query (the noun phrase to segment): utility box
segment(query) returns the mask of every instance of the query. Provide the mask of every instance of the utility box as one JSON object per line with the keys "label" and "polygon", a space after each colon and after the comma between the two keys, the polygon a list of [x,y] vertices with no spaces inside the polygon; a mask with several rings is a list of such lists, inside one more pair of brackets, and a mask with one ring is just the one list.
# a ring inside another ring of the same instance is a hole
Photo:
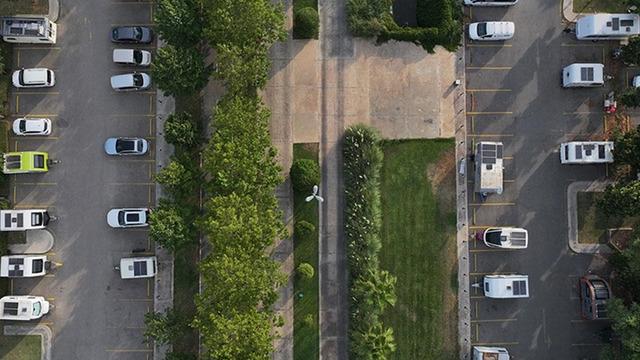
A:
{"label": "utility box", "polygon": [[476,146],[474,158],[475,158],[475,180],[474,191],[478,193],[493,193],[502,194],[503,190],[503,144],[500,142],[479,142]]}
{"label": "utility box", "polygon": [[604,65],[596,63],[574,63],[564,68],[562,72],[562,86],[565,88],[588,87],[599,87],[604,85]]}
{"label": "utility box", "polygon": [[625,40],[630,37],[640,35],[640,15],[636,14],[613,14],[602,13],[598,14],[588,15],[578,19],[576,25],[576,36],[578,40]]}
{"label": "utility box", "polygon": [[2,22],[2,37],[4,41],[12,43],[45,44],[56,44],[57,25],[44,16],[22,17],[14,16],[12,17],[4,17],[0,18]]}

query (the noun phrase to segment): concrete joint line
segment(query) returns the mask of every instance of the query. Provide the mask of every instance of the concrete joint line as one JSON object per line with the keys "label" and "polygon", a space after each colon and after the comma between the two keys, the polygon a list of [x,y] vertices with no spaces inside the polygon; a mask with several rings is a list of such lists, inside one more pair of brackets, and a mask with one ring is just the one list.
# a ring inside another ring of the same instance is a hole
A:
{"label": "concrete joint line", "polygon": [[583,244],[579,243],[578,234],[578,225],[577,192],[603,192],[607,185],[611,184],[611,181],[578,181],[570,184],[567,189],[567,205],[568,227],[568,241],[570,249],[576,253],[595,254],[607,254],[612,252],[611,248],[605,244]]}

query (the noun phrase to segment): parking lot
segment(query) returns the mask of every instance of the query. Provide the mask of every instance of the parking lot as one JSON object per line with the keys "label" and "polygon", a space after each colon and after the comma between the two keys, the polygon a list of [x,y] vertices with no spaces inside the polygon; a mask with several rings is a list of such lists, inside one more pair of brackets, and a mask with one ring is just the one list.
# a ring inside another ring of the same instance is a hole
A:
{"label": "parking lot", "polygon": [[[561,68],[575,62],[605,63],[605,74],[609,73],[608,68],[610,44],[606,42],[577,41],[574,34],[564,34],[560,1],[542,0],[537,2],[523,1],[509,8],[465,8],[469,22],[492,20],[514,21],[515,37],[505,42],[473,42],[466,40],[467,121],[469,154],[479,141],[498,141],[504,144],[504,192],[500,195],[491,194],[483,202],[477,194],[470,195],[469,208],[472,235],[490,226],[506,226],[523,227],[529,231],[529,247],[524,250],[491,249],[475,239],[470,244],[470,284],[481,283],[485,274],[529,274],[530,298],[498,300],[485,298],[480,287],[471,286],[471,325],[472,345],[504,346],[516,359],[596,359],[603,343],[602,330],[608,326],[607,321],[589,321],[581,319],[578,286],[578,279],[590,271],[607,277],[606,262],[599,256],[576,254],[568,248],[567,187],[572,182],[605,178],[608,170],[606,166],[587,165],[575,166],[560,165],[559,144],[566,141],[603,139],[605,128],[602,103],[611,86],[591,89],[562,89],[561,84]],[[634,74],[632,70],[623,72],[625,79],[616,78],[612,81],[629,81]],[[474,173],[470,171],[468,192],[473,192]]]}
{"label": "parking lot", "polygon": [[[44,278],[14,279],[10,284],[12,294],[44,295],[54,306],[52,312],[41,321],[53,330],[53,359],[149,359],[153,351],[143,340],[144,313],[153,310],[153,284],[149,279],[122,280],[114,268],[121,257],[130,255],[133,249],[153,251],[145,229],[112,229],[105,223],[108,209],[119,207],[151,207],[156,202],[152,175],[154,171],[155,91],[117,93],[110,88],[109,79],[112,75],[133,72],[134,68],[113,64],[111,57],[113,48],[139,48],[154,50],[153,46],[121,46],[110,43],[109,36],[111,27],[119,25],[150,25],[152,18],[152,3],[141,1],[112,1],[92,2],[69,0],[61,3],[57,44],[50,46],[18,45],[14,47],[14,68],[46,67],[55,71],[56,85],[52,88],[29,90],[12,89],[10,99],[13,119],[26,116],[51,118],[53,133],[46,137],[10,137],[10,150],[41,150],[62,163],[51,165],[48,173],[14,175],[11,181],[11,199],[16,208],[48,208],[58,219],[48,227],[55,236],[55,244],[48,256],[57,267]],[[131,158],[108,157],[103,150],[104,140],[114,136],[134,136],[146,138],[150,143],[150,152],[143,156]]]}

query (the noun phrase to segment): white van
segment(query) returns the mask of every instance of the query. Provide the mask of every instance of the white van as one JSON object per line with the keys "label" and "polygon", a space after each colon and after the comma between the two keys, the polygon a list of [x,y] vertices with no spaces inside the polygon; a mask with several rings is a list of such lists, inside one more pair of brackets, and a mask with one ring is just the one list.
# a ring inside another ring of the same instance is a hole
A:
{"label": "white van", "polygon": [[517,0],[464,0],[464,5],[471,6],[509,6],[514,5],[519,1]]}
{"label": "white van", "polygon": [[0,299],[0,320],[26,321],[39,319],[50,311],[50,304],[44,297],[38,296],[6,296]]}
{"label": "white van", "polygon": [[591,164],[612,163],[614,160],[613,156],[614,142],[608,141],[575,141],[573,142],[562,143],[560,146],[560,156],[561,164]]}
{"label": "white van", "polygon": [[529,298],[528,275],[485,275],[483,282],[484,295],[489,298],[503,299],[514,298]]}
{"label": "white van", "polygon": [[46,256],[42,255],[12,255],[8,256],[4,256],[0,257],[0,277],[18,278],[29,277],[37,277],[44,276],[49,266],[49,262]]}
{"label": "white van", "polygon": [[117,64],[126,65],[149,66],[151,62],[151,54],[149,51],[136,49],[113,49],[113,62]]}
{"label": "white van", "polygon": [[574,63],[564,68],[562,72],[562,85],[564,88],[587,87],[599,87],[604,85],[604,65],[596,63]]}
{"label": "white van", "polygon": [[45,229],[51,219],[46,209],[11,209],[9,210],[0,210],[0,231],[20,231],[40,229]]}

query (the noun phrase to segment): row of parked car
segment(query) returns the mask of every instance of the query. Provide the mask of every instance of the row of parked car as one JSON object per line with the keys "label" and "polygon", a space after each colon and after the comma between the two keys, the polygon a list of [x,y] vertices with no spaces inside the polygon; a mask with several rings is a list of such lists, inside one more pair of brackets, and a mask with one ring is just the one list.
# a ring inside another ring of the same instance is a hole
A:
{"label": "row of parked car", "polygon": [[[43,277],[54,267],[46,254],[13,254],[0,257],[0,277],[17,278]],[[48,313],[52,306],[44,297],[28,295],[20,296],[13,295],[0,298],[0,320],[12,320],[25,321],[39,319]],[[25,232],[33,232],[42,231],[48,227],[51,218],[47,209],[14,209],[12,210],[0,210],[0,231]],[[51,161],[46,152],[32,151],[3,153],[3,174],[39,173],[46,172]],[[155,276],[157,269],[156,256],[131,256],[121,258],[115,268],[123,279],[149,278]],[[106,215],[106,223],[113,228],[136,228],[148,226],[149,208],[116,208],[108,211]],[[17,88],[44,88],[56,86],[55,72],[46,68],[17,69],[12,75],[13,85]],[[140,137],[111,137],[104,142],[104,150],[107,155],[123,156],[130,155],[145,155],[149,150],[149,141]],[[22,117],[13,121],[12,128],[14,134],[20,136],[49,136],[52,131],[52,119],[36,117]],[[111,39],[113,43],[144,44],[153,42],[153,33],[150,28],[138,26],[124,26],[111,29]],[[110,82],[113,89],[117,91],[131,91],[148,89],[151,85],[151,79],[147,73],[135,72],[112,76]],[[113,49],[113,62],[117,64],[145,67],[151,65],[151,52],[139,49]]]}

